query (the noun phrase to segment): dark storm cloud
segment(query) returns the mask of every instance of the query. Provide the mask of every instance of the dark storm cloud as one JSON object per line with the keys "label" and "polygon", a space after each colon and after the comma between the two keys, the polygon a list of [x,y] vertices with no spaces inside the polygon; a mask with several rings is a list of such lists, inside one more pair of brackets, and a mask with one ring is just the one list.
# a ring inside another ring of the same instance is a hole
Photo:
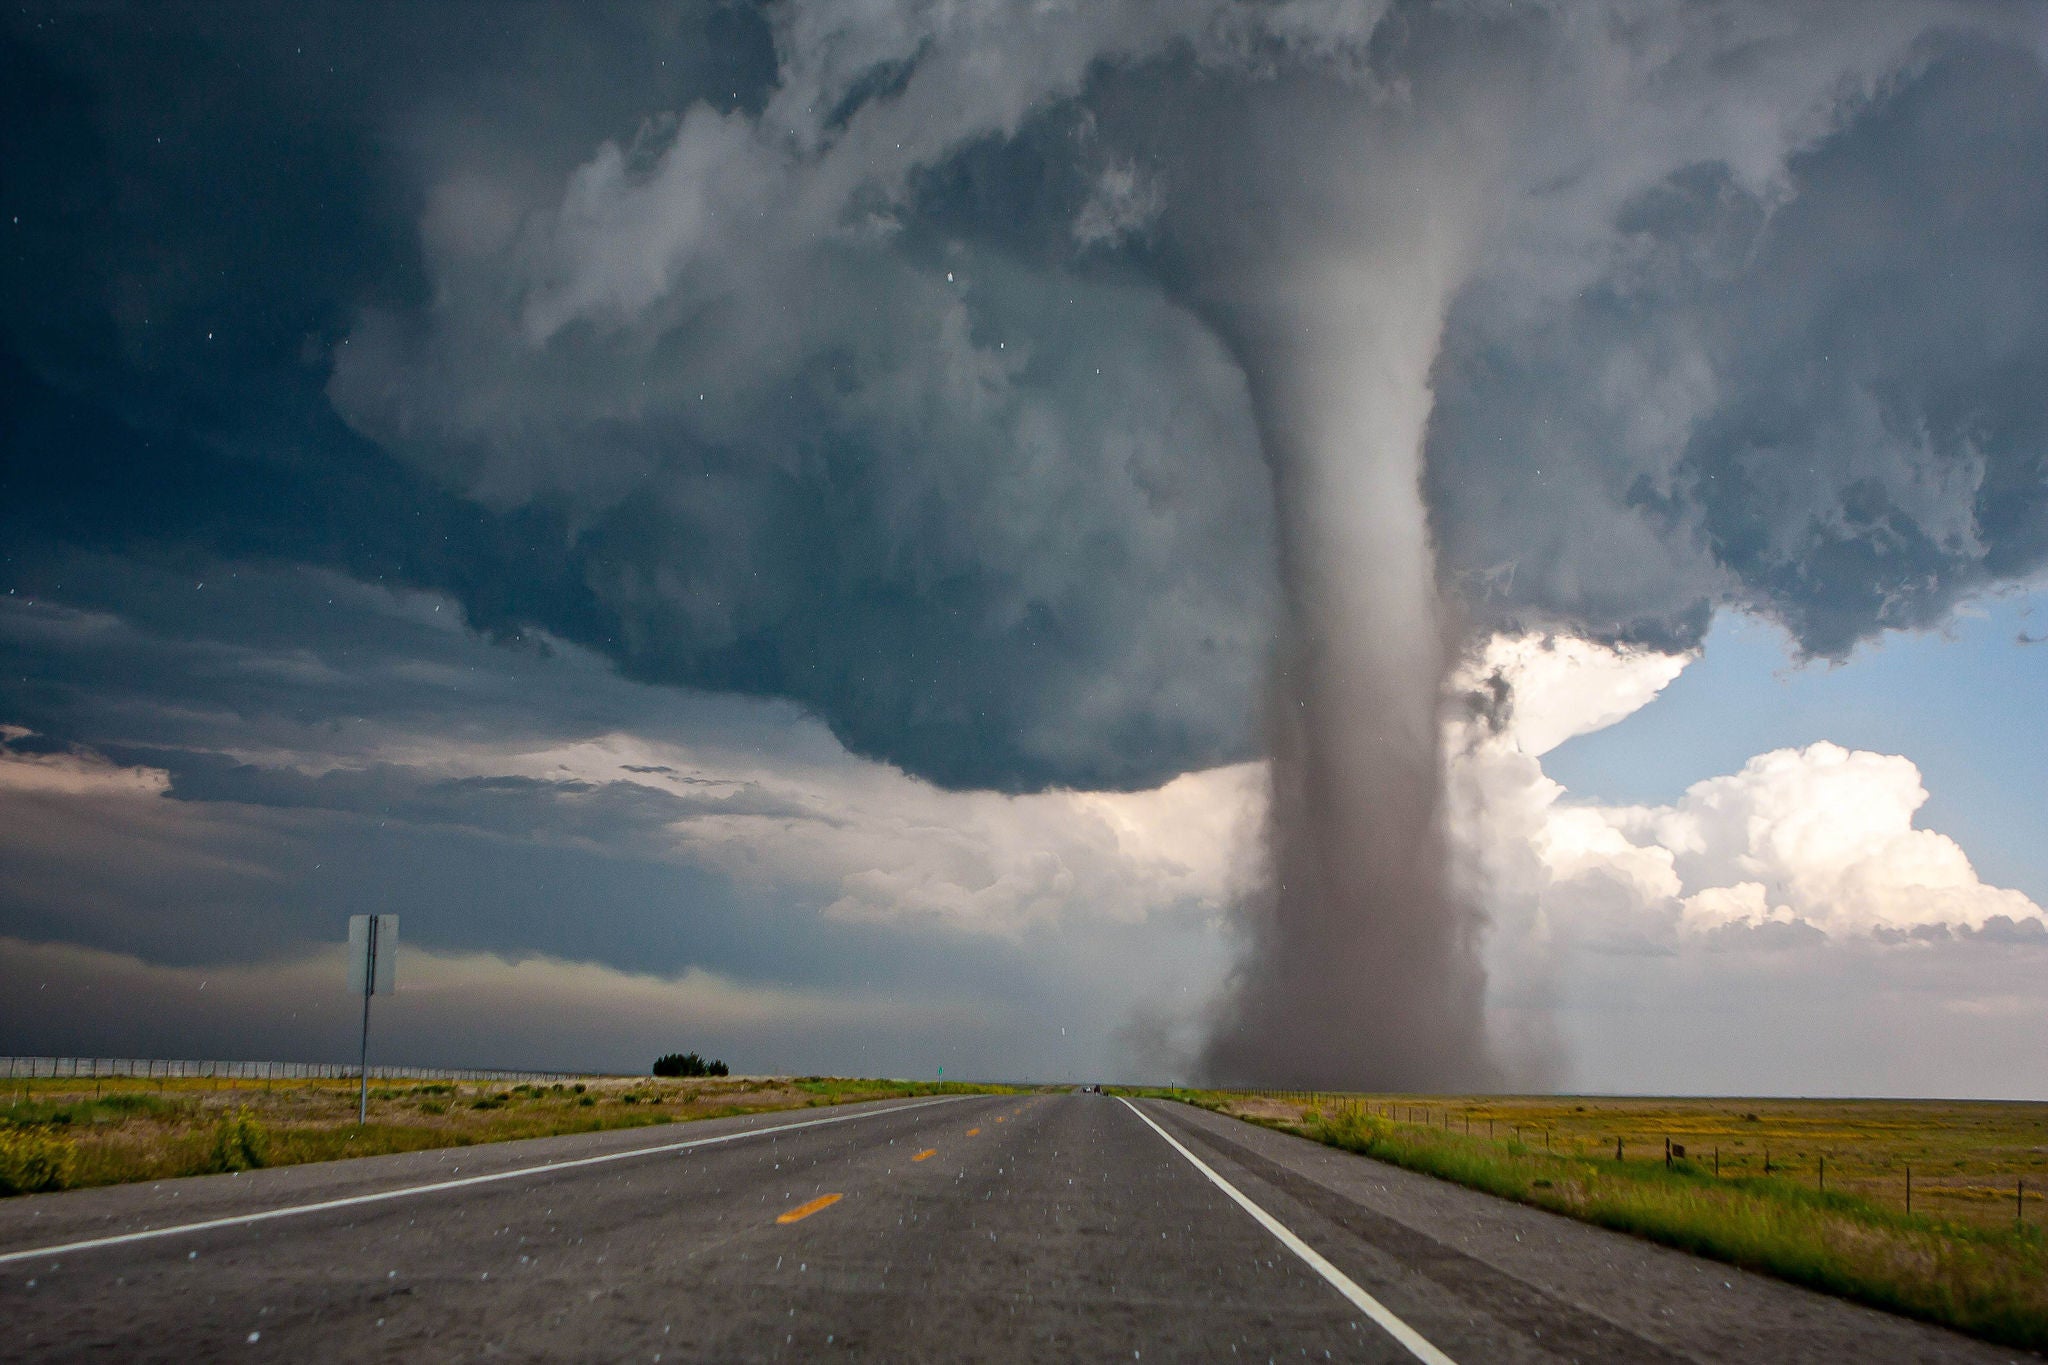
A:
{"label": "dark storm cloud", "polygon": [[162,767],[171,777],[167,795],[177,800],[234,802],[286,809],[303,808],[395,819],[408,824],[458,828],[507,839],[575,841],[595,836],[621,845],[644,831],[669,829],[688,820],[707,817],[815,819],[815,812],[744,786],[723,795],[680,796],[626,780],[605,783],[510,776],[434,778],[402,765],[385,763],[308,775],[289,770],[234,763],[207,755],[195,759],[143,749],[117,751],[122,760]]}
{"label": "dark storm cloud", "polygon": [[[845,758],[784,707],[684,696],[625,682],[579,651],[544,656],[496,647],[440,623],[430,604],[395,602],[377,591],[288,572],[231,586],[284,619],[326,608],[330,628],[319,645],[164,638],[113,617],[0,599],[0,709],[47,730],[0,741],[0,939],[76,946],[172,966],[262,968],[338,940],[346,915],[372,909],[403,914],[407,943],[429,953],[549,958],[635,974],[708,970],[728,980],[912,1001],[946,990],[1052,1018],[1082,1018],[1070,976],[1088,937],[1054,933],[1017,941],[821,915],[837,885],[772,865],[774,849],[794,826],[835,824],[850,812],[743,780],[670,777],[653,764],[618,764],[619,780],[495,773],[450,777],[438,757],[472,745],[520,751],[621,728],[641,737],[695,738],[795,764]],[[738,821],[758,827],[767,865],[735,878],[686,845],[693,827]],[[101,998],[96,1037],[152,1047],[149,1019]],[[253,1007],[244,1015],[211,1017],[199,1034],[299,1037]],[[28,659],[65,686],[13,672]],[[392,748],[420,751],[416,763],[373,757]],[[57,766],[56,781],[33,782],[37,759]],[[485,1050],[510,1064],[517,1050]]]}
{"label": "dark storm cloud", "polygon": [[[495,645],[462,628],[437,601],[297,568],[241,569],[204,585],[81,558],[64,565],[64,590],[101,603],[95,612],[0,595],[0,829],[0,937],[75,944],[168,964],[264,963],[334,940],[348,914],[376,908],[405,914],[408,942],[438,953],[538,954],[630,972],[712,971],[732,980],[921,997],[936,980],[992,1000],[1037,999],[1053,1017],[1077,1017],[1070,975],[1091,931],[1050,929],[1019,942],[972,920],[955,926],[829,915],[848,875],[881,863],[861,838],[892,829],[904,779],[860,786],[868,771],[793,707],[633,684],[584,651]],[[939,854],[922,875],[987,880]],[[804,838],[833,840],[822,863],[797,847]],[[180,592],[209,604],[166,606]],[[631,761],[653,749],[668,762]]]}
{"label": "dark storm cloud", "polygon": [[[1004,939],[820,915],[833,889],[772,869],[777,832],[844,814],[770,796],[746,781],[678,781],[682,795],[629,782],[499,776],[452,779],[430,767],[360,759],[379,744],[443,752],[448,745],[402,728],[416,703],[331,725],[352,698],[379,692],[351,671],[394,684],[393,657],[370,650],[313,661],[294,649],[268,656],[242,648],[239,667],[269,675],[268,703],[244,719],[194,688],[154,697],[143,687],[61,715],[101,730],[179,735],[183,746],[107,745],[108,753],[9,728],[0,751],[0,955],[9,1035],[28,1051],[342,1057],[351,1035],[334,949],[346,915],[374,908],[405,916],[408,984],[386,1033],[398,1055],[421,1062],[636,1067],[680,1036],[756,1065],[927,1074],[935,1062],[974,1074],[1043,1074],[1045,1019],[1094,1035],[1087,1070],[1101,1070],[1112,1008],[1132,990],[1131,961],[1169,975],[1158,922]],[[741,713],[683,718],[664,694],[622,682],[572,651],[534,660],[456,634],[430,668],[413,655],[414,686],[475,697],[497,743],[526,747],[564,725],[566,697],[583,696],[583,714],[707,730],[722,742],[796,761],[834,756],[835,745]],[[33,638],[71,674],[205,673],[208,648],[157,641],[104,617],[65,621],[61,647],[46,620]],[[768,865],[739,880],[697,862],[675,836],[697,821],[761,824]],[[702,1011],[697,973],[711,972],[720,1009]],[[245,763],[217,745],[294,751]],[[0,607],[16,640],[18,607]],[[342,611],[363,610],[341,585]]]}
{"label": "dark storm cloud", "polygon": [[[495,213],[539,214],[560,198],[562,180],[606,138],[628,143],[642,171],[678,132],[662,110],[756,111],[775,72],[767,26],[751,9],[704,5],[584,17],[531,9],[486,22],[481,11],[202,11],[148,20],[42,12],[15,23],[5,211],[13,222],[3,386],[9,422],[6,504],[14,587],[51,593],[50,546],[85,544],[199,572],[236,556],[290,559],[455,594],[476,626],[503,638],[535,626],[607,654],[631,677],[800,700],[854,747],[949,784],[1135,786],[1251,752],[1245,701],[1269,614],[1258,484],[1226,361],[1206,338],[1138,294],[1022,277],[1002,260],[956,259],[961,287],[944,291],[938,259],[899,264],[880,251],[796,261],[782,295],[745,298],[653,328],[624,350],[579,331],[536,353],[481,354],[462,331],[434,356],[435,311],[488,336],[497,319],[467,314],[460,259]],[[751,357],[741,393],[718,369],[727,340],[780,315],[791,344]],[[435,404],[476,402],[500,403],[508,430],[465,434],[435,421]],[[953,363],[950,386],[891,396],[909,376]],[[708,382],[725,424],[707,429],[689,408]]]}
{"label": "dark storm cloud", "polygon": [[[259,960],[332,937],[344,916],[368,906],[407,912],[413,940],[448,951],[537,952],[664,971],[704,962],[751,974],[771,960],[822,969],[826,959],[770,946],[757,936],[772,923],[785,933],[809,916],[804,905],[748,905],[723,878],[678,859],[664,829],[715,812],[815,819],[737,783],[676,795],[631,781],[547,780],[505,773],[466,777],[377,757],[390,746],[534,745],[629,725],[653,734],[689,715],[595,670],[589,660],[488,647],[421,601],[405,605],[343,579],[248,571],[208,586],[210,610],[180,612],[173,636],[109,613],[25,604],[19,595],[0,606],[0,708],[36,733],[8,741],[9,754],[78,755],[92,781],[69,795],[0,780],[9,814],[0,933],[93,946],[175,964]],[[74,562],[74,586],[162,612],[150,577]],[[736,743],[773,731],[766,718],[728,714],[717,728]],[[125,779],[155,773],[161,789]]]}
{"label": "dark storm cloud", "polygon": [[1430,449],[1430,494],[1448,571],[1496,619],[1523,614],[1672,648],[1697,644],[1714,605],[1731,601],[1781,620],[1809,652],[1838,658],[1879,629],[1935,625],[1968,593],[2036,571],[2048,556],[2048,173],[2048,76],[2032,51],[1943,34],[1926,40],[1919,61],[1849,112],[1844,128],[1791,158],[1782,189],[1746,188],[1723,162],[1690,163],[1628,200],[1614,220],[1615,265],[1560,310],[1532,318],[1509,293],[1476,288],[1454,314],[1439,378],[1439,418]]}
{"label": "dark storm cloud", "polygon": [[[959,34],[870,49],[797,13],[711,5],[574,15],[553,10],[30,11],[9,21],[6,171],[6,514],[15,586],[50,591],[39,547],[83,543],[196,568],[236,555],[292,559],[455,594],[478,627],[506,638],[534,626],[605,653],[632,677],[798,699],[858,750],[960,786],[1133,785],[1253,752],[1256,683],[1275,617],[1271,535],[1246,394],[1202,329],[1144,282],[1151,269],[1184,292],[1187,197],[1226,193],[1145,109],[1179,110],[1186,128],[1299,68],[1328,69],[1341,45],[1282,10],[1258,39],[1189,15],[1140,37],[1103,20],[1090,82],[1018,94],[1023,120],[934,138],[895,201],[851,199],[896,239],[778,250],[771,270],[620,328],[580,323],[531,344],[533,320],[577,288],[625,289],[599,219],[557,220],[565,178],[584,173],[596,210],[656,177],[689,136],[721,149],[788,88],[830,93],[826,136],[906,99]],[[1517,268],[1483,269],[1452,307],[1426,476],[1446,577],[1489,620],[1534,615],[1608,636],[1688,644],[1727,600],[1777,614],[1816,652],[1839,654],[1877,628],[1935,621],[1961,593],[2035,568],[2042,556],[2040,66],[2031,52],[1931,30],[1912,59],[1795,156],[1783,191],[1706,160],[1669,166],[1583,231],[1614,260],[1557,309],[1531,309]],[[1584,36],[1562,21],[1519,21],[1512,38],[1534,53]],[[616,182],[587,181],[605,140],[621,148]]]}

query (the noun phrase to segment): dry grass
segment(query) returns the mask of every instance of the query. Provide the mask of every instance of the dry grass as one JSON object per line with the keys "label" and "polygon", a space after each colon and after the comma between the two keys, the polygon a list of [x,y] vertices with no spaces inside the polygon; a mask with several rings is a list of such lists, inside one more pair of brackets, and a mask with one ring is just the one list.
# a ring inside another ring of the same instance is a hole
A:
{"label": "dry grass", "polygon": [[[1661,1159],[1666,1138],[1684,1147],[1688,1161],[1710,1170],[1718,1159],[1722,1177],[1764,1177],[1767,1157],[1772,1179],[1811,1187],[1828,1191],[1862,1196],[1875,1206],[1905,1210],[1907,1170],[1911,1171],[1913,1213],[1989,1229],[2010,1227],[2022,1211],[2027,1222],[2048,1222],[2048,1104],[1954,1101],[1387,1096],[1356,1096],[1369,1110],[1397,1120],[1500,1140],[1518,1136],[1528,1148],[1610,1161],[1618,1138],[1627,1157]],[[1299,1099],[1265,1100],[1275,1115],[1295,1118],[1307,1105]],[[2015,1200],[2024,1183],[2024,1207]]]}
{"label": "dry grass", "polygon": [[16,1081],[0,1113],[0,1194],[170,1178],[228,1170],[632,1127],[900,1096],[1004,1091],[1002,1087],[810,1077],[666,1079],[594,1077],[546,1084],[395,1082],[372,1086],[368,1124],[357,1127],[357,1084],[338,1080],[250,1081],[120,1078]]}
{"label": "dry grass", "polygon": [[[2048,1105],[1953,1102],[1368,1096],[1176,1091],[1158,1092],[1540,1207],[2010,1345],[2048,1348],[2048,1245],[2039,1196],[2048,1186]],[[1905,1210],[1905,1170],[1912,1167],[1913,1211]],[[1666,1139],[1684,1150],[1667,1164]]]}

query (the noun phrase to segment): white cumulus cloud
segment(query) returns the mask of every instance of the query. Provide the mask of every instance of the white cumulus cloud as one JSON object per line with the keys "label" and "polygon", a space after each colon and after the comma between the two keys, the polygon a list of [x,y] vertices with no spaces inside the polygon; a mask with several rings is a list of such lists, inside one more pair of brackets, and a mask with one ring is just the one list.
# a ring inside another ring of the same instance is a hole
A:
{"label": "white cumulus cloud", "polygon": [[1601,815],[1635,845],[1666,849],[1687,895],[1683,919],[1688,928],[1778,920],[1803,922],[1832,935],[1942,924],[1980,928],[1994,916],[2038,917],[2042,910],[2021,892],[1983,884],[1963,849],[1947,835],[1914,827],[1914,816],[1928,797],[1920,772],[1908,757],[1852,750],[1825,741],[1755,756],[1738,772],[1697,783],[1673,806],[1604,810]]}
{"label": "white cumulus cloud", "polygon": [[1542,769],[1540,757],[1570,737],[1606,727],[1647,703],[1686,666],[1692,656],[1619,650],[1565,637],[1523,636],[1496,638],[1458,679],[1479,706],[1454,726],[1451,816],[1474,888],[1493,912],[1499,954],[1527,965],[1563,942],[1623,951],[1676,952],[1701,936],[1777,927],[1838,938],[1899,936],[1940,926],[1978,930],[1993,922],[2040,921],[2043,910],[2020,891],[1985,884],[1956,840],[1914,824],[1928,794],[1918,767],[1906,756],[1852,750],[1826,740],[1756,755],[1738,771],[1698,781],[1668,805],[1607,806],[1577,801]]}

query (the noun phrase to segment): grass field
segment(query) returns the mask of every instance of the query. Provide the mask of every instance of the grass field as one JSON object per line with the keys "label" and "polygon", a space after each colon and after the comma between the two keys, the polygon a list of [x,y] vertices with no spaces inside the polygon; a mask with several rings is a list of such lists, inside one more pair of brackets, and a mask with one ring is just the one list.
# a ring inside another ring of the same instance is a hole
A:
{"label": "grass field", "polygon": [[595,1077],[546,1085],[392,1081],[371,1088],[369,1124],[357,1127],[358,1085],[347,1080],[238,1081],[199,1079],[73,1078],[15,1081],[0,1106],[0,1195],[110,1184],[323,1160],[647,1125],[892,1097],[946,1093],[1004,1093],[1004,1087],[818,1077],[667,1080]]}
{"label": "grass field", "polygon": [[1291,1131],[1435,1176],[2010,1345],[2048,1349],[2048,1206],[2048,1105],[1947,1101],[1712,1100],[1552,1097],[1328,1096],[1302,1092],[1146,1091]]}

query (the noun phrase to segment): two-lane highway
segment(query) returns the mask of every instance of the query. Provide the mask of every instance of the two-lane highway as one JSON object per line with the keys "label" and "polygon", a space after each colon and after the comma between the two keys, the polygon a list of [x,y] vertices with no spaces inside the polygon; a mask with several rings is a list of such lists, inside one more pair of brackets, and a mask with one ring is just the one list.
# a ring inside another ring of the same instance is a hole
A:
{"label": "two-lane highway", "polygon": [[753,1360],[849,1355],[878,1359],[1332,1359],[1376,1361],[2007,1360],[2008,1354],[1183,1107],[1085,1093],[894,1102],[19,1199],[0,1206],[0,1356],[25,1359],[457,1359]]}

